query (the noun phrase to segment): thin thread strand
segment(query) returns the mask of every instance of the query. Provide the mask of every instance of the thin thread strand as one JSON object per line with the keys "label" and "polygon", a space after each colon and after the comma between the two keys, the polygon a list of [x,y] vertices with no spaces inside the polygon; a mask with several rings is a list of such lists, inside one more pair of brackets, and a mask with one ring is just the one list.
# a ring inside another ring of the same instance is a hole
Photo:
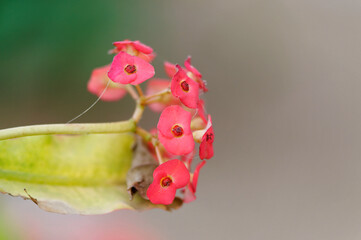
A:
{"label": "thin thread strand", "polygon": [[107,84],[103,91],[94,103],[81,113],[77,116],[67,122],[67,124],[68,124],[74,121],[79,118],[86,113],[92,108],[96,105],[106,91],[110,83],[110,80],[108,80]]}

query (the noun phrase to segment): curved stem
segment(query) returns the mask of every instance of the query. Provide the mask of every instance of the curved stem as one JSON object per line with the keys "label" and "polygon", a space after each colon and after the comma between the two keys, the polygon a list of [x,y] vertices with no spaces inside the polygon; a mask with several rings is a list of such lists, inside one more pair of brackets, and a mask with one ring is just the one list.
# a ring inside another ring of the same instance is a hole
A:
{"label": "curved stem", "polygon": [[134,132],[136,128],[136,123],[132,118],[131,120],[118,122],[108,123],[94,123],[72,124],[53,124],[35,125],[11,128],[0,130],[0,140],[10,139],[15,138],[21,137],[41,135],[62,134],[96,134],[115,133]]}
{"label": "curved stem", "polygon": [[140,86],[139,85],[135,85],[136,88],[140,97],[143,97],[144,95],[142,90]]}
{"label": "curved stem", "polygon": [[143,102],[143,105],[148,105],[154,103],[158,103],[160,101],[161,97],[162,96],[158,96],[156,97],[155,97],[149,100]]}
{"label": "curved stem", "polygon": [[137,93],[134,89],[129,83],[128,85],[125,86],[127,87],[125,87],[128,92],[134,100],[138,100],[139,98],[139,97]]}
{"label": "curved stem", "polygon": [[163,159],[161,151],[159,147],[159,141],[149,132],[143,129],[144,128],[137,127],[135,131],[135,133],[141,137],[142,137],[143,140],[148,143],[149,142],[151,142],[153,145],[154,146],[157,157],[158,163],[161,164],[165,162],[165,159]]}
{"label": "curved stem", "polygon": [[155,144],[155,148],[156,154],[160,165],[161,164],[165,162],[163,158],[162,157],[159,147],[158,143],[156,146]]}
{"label": "curved stem", "polygon": [[149,142],[151,141],[153,136],[151,136],[153,135],[144,129],[139,127],[137,127],[135,131],[135,133],[141,137],[142,137],[142,138],[145,142]]}
{"label": "curved stem", "polygon": [[148,96],[147,96],[143,99],[143,103],[145,104],[149,104],[149,102],[152,102],[154,97],[155,99],[156,97],[156,101],[159,101],[159,98],[163,96],[164,95],[171,93],[170,89],[168,88],[166,89],[165,89],[152,95]]}
{"label": "curved stem", "polygon": [[139,99],[136,104],[136,107],[132,117],[132,119],[136,122],[134,123],[138,123],[140,120],[143,114],[144,110],[144,105],[140,103],[142,102]]}

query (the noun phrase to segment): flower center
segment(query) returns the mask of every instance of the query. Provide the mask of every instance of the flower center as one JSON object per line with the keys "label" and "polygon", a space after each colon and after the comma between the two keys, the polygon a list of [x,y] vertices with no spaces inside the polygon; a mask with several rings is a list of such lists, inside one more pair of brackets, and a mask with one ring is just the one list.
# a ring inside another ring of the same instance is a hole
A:
{"label": "flower center", "polygon": [[127,65],[124,69],[125,72],[129,74],[132,74],[136,72],[136,67],[133,65]]}
{"label": "flower center", "polygon": [[162,187],[167,187],[171,185],[172,181],[172,179],[171,178],[167,176],[167,177],[162,178],[161,183]]}
{"label": "flower center", "polygon": [[213,142],[213,135],[214,137],[213,133],[210,133],[206,135],[206,141],[209,142]]}
{"label": "flower center", "polygon": [[183,91],[188,92],[189,90],[189,85],[185,80],[180,83],[181,87],[183,90]]}
{"label": "flower center", "polygon": [[182,127],[178,125],[174,125],[172,129],[172,134],[173,132],[174,136],[179,137],[183,135],[184,131]]}

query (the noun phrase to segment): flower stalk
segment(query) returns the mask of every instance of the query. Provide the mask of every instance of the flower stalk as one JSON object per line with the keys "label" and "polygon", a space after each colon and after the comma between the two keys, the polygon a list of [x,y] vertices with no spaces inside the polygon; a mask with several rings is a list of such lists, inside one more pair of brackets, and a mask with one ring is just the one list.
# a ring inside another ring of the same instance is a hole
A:
{"label": "flower stalk", "polygon": [[150,100],[153,100],[154,98],[158,98],[154,100],[156,101],[155,102],[159,101],[160,100],[158,99],[164,95],[172,93],[171,92],[169,88],[167,88],[154,94],[146,97],[143,100],[143,101],[145,104],[149,104]]}
{"label": "flower stalk", "polygon": [[79,123],[71,124],[52,124],[36,125],[17,127],[0,130],[0,140],[12,139],[14,138],[32,136],[41,135],[64,134],[96,134],[117,133],[134,132],[136,128],[136,122],[132,119],[127,121],[114,122],[110,123],[85,123],[77,124]]}
{"label": "flower stalk", "polygon": [[126,85],[125,87],[128,92],[130,95],[134,100],[138,100],[139,98],[138,94],[137,93],[134,89],[133,86],[129,85]]}

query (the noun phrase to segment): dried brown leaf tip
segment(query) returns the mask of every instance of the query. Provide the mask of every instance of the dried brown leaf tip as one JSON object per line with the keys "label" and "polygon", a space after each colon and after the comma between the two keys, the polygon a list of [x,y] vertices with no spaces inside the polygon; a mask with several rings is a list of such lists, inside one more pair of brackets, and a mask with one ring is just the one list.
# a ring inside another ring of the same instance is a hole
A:
{"label": "dried brown leaf tip", "polygon": [[143,198],[148,200],[146,193],[149,186],[153,180],[153,174],[154,170],[158,165],[156,160],[149,151],[146,145],[139,136],[137,140],[134,147],[134,155],[131,169],[128,171],[126,180],[127,184],[127,188],[131,201],[137,192]]}

